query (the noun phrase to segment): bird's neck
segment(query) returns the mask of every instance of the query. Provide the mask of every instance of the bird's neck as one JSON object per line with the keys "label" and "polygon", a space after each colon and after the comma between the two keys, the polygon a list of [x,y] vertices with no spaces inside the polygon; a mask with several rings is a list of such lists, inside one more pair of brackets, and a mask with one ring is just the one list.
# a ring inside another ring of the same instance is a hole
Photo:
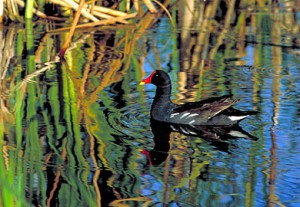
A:
{"label": "bird's neck", "polygon": [[171,93],[171,84],[169,84],[162,86],[158,86],[156,90],[156,94],[154,99],[156,100],[165,101],[170,101]]}

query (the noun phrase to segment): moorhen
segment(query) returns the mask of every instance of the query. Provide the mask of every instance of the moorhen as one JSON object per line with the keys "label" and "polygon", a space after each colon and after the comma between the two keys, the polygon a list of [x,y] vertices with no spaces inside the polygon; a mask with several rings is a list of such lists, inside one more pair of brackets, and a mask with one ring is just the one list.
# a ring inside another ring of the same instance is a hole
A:
{"label": "moorhen", "polygon": [[181,105],[177,105],[170,100],[171,94],[171,81],[169,75],[165,72],[161,70],[154,70],[150,76],[140,82],[140,85],[149,84],[151,83],[157,86],[155,97],[151,107],[151,118],[158,121],[178,124],[197,125],[234,125],[238,123],[245,118],[250,115],[258,113],[254,111],[242,111],[232,108],[232,104],[233,105],[239,101],[237,100],[233,100],[230,95],[226,95],[219,97],[209,98],[201,101],[195,102],[186,103]]}

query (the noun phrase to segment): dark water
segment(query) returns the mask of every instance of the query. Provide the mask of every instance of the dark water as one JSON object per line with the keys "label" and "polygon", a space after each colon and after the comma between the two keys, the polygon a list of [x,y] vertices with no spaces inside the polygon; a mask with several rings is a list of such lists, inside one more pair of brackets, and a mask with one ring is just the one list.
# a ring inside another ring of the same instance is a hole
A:
{"label": "dark water", "polygon": [[[295,207],[300,205],[300,135],[300,112],[299,27],[299,13],[295,12],[289,17],[289,11],[276,16],[270,13],[254,12],[249,15],[245,25],[232,27],[228,30],[217,28],[206,31],[178,26],[177,31],[172,29],[168,18],[162,18],[148,30],[136,30],[129,28],[109,29],[90,32],[80,31],[75,35],[73,47],[65,56],[65,61],[55,61],[55,56],[65,38],[64,33],[42,35],[45,25],[34,25],[33,31],[10,27],[2,30],[2,36],[9,45],[4,51],[13,51],[2,56],[1,119],[1,153],[0,164],[1,202],[6,206],[122,206],[206,206],[284,206]],[[186,135],[190,129],[181,128],[182,133],[172,132],[169,125],[150,123],[149,111],[155,92],[154,85],[138,86],[139,81],[154,70],[161,69],[169,73],[173,83],[172,95],[175,102],[183,103],[226,94],[230,94],[241,100],[235,107],[245,110],[255,110],[259,113],[241,122],[239,130],[259,139],[238,138],[214,143],[208,139],[227,129],[200,128],[200,136]],[[282,26],[284,18],[293,20],[289,25]]]}

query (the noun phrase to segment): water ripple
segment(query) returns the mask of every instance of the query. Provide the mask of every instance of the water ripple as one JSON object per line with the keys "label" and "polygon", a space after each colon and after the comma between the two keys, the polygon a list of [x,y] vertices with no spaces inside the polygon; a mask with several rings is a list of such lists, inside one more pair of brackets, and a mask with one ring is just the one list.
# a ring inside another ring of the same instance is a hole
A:
{"label": "water ripple", "polygon": [[134,103],[134,104],[126,106],[116,111],[110,112],[108,115],[108,122],[111,126],[113,128],[125,135],[129,137],[135,138],[141,138],[147,136],[147,132],[151,133],[150,132],[149,127],[150,129],[150,118],[148,109],[151,107],[146,106],[142,106],[138,103]]}

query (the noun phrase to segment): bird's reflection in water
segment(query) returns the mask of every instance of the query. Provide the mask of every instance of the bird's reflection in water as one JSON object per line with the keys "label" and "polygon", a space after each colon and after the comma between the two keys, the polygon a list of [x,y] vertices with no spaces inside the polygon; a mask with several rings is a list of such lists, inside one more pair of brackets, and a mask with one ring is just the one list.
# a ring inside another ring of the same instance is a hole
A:
{"label": "bird's reflection in water", "polygon": [[153,138],[154,142],[154,147],[151,151],[142,150],[142,154],[146,155],[150,165],[159,165],[167,159],[168,153],[170,149],[170,138],[171,132],[177,132],[185,135],[202,138],[212,144],[218,150],[226,152],[229,152],[229,148],[230,144],[229,140],[240,138],[244,138],[252,140],[257,140],[258,138],[250,134],[244,130],[238,125],[224,126],[210,126],[204,125],[198,126],[188,125],[172,124],[163,122],[159,122],[152,119],[151,124],[152,132],[154,136]]}

